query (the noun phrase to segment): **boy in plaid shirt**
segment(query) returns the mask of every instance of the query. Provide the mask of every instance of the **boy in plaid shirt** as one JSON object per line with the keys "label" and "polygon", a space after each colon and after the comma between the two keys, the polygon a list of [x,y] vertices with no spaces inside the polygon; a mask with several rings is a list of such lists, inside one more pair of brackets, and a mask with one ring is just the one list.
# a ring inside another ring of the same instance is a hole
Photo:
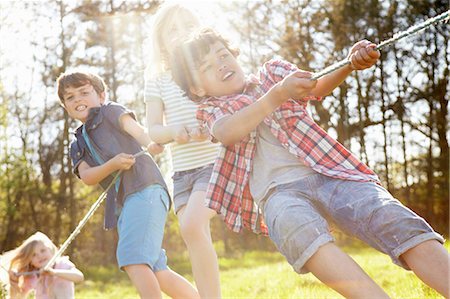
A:
{"label": "boy in plaid shirt", "polygon": [[311,73],[299,69],[294,65],[282,60],[270,60],[260,68],[257,76],[246,77],[236,59],[239,51],[231,47],[228,41],[211,29],[204,29],[180,46],[171,64],[175,81],[187,92],[191,99],[201,100],[197,116],[208,128],[212,136],[223,144],[215,164],[207,193],[207,206],[219,212],[230,229],[240,231],[243,226],[258,232],[267,233],[297,273],[311,272],[324,283],[346,297],[373,298],[388,298],[387,294],[345,253],[334,244],[326,219],[332,219],[343,230],[359,238],[375,248],[389,255],[396,264],[414,271],[419,278],[446,297],[449,293],[449,255],[441,244],[444,240],[420,217],[404,206],[382,187],[376,174],[316,124],[307,112],[306,107],[309,100],[319,100],[341,84],[353,70],[362,70],[373,66],[380,56],[373,43],[365,40],[358,42],[351,49],[347,59],[352,63],[315,81],[310,79]]}

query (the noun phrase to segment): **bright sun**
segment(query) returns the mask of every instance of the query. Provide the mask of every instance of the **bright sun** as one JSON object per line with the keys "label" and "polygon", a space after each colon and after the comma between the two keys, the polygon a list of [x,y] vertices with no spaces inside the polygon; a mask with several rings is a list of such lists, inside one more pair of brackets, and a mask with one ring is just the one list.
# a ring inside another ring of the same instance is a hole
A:
{"label": "bright sun", "polygon": [[205,25],[213,27],[219,32],[227,33],[231,30],[230,25],[228,19],[224,13],[221,5],[229,5],[234,1],[216,0],[186,0],[184,1],[179,1],[184,5],[189,8],[197,14]]}

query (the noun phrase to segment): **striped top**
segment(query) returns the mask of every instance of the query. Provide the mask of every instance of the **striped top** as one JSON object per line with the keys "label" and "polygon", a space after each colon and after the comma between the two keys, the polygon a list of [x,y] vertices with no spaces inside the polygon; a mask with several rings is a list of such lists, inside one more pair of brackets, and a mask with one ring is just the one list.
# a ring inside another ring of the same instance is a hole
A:
{"label": "striped top", "polygon": [[[145,99],[146,103],[153,101],[162,101],[164,108],[164,120],[166,125],[177,125],[182,124],[190,128],[194,128],[199,126],[199,122],[196,118],[197,105],[189,99],[181,89],[172,79],[170,72],[166,72],[156,79],[146,81],[145,90]],[[173,168],[173,172],[189,170],[204,166],[214,162],[218,152],[219,144],[207,140],[202,142],[191,142],[184,144],[180,144],[173,142],[169,144],[171,152]]]}

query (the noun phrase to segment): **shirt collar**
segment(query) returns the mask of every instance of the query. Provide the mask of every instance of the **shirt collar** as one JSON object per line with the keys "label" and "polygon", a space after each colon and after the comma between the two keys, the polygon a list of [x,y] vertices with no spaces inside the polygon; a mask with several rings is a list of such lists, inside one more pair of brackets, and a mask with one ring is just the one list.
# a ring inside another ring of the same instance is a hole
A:
{"label": "shirt collar", "polygon": [[[246,80],[245,85],[243,91],[239,94],[246,94],[253,90],[256,87],[262,84],[260,80],[255,76],[256,75],[251,74],[246,77],[245,82]],[[206,98],[203,102],[207,102],[210,100],[227,100],[227,99],[236,97],[236,94],[230,94],[232,95],[227,95],[215,97],[210,97]]]}
{"label": "shirt collar", "polygon": [[251,90],[257,86],[261,84],[261,82],[255,75],[251,74],[246,77],[246,84],[242,93],[246,93]]}
{"label": "shirt collar", "polygon": [[85,125],[87,130],[94,129],[101,123],[103,119],[103,114],[100,112],[103,105],[98,107],[93,107],[89,109],[89,112],[88,117],[85,123],[83,124]]}

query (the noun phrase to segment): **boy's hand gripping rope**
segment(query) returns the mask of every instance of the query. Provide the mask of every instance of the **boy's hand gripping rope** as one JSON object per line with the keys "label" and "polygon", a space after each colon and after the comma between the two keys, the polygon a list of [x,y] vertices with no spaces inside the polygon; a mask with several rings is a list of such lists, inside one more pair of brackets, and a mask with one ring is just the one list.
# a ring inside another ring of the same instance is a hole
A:
{"label": "boy's hand gripping rope", "polygon": [[[60,257],[70,244],[80,232],[81,230],[98,208],[106,197],[109,190],[114,185],[116,181],[123,171],[122,169],[116,173],[111,182],[99,197],[73,231],[55,254],[47,263],[42,269],[36,271],[22,272],[15,273],[16,276],[25,275],[31,275],[40,273],[47,270],[55,263],[56,259]],[[144,150],[134,155],[134,159],[148,152]]]}
{"label": "boy's hand gripping rope", "polygon": [[[119,170],[111,182],[97,200],[91,207],[84,217],[79,223],[75,229],[55,254],[44,267],[39,271],[44,271],[49,269],[62,254],[67,248],[68,246],[75,238],[80,232],[81,230],[103,201],[106,197],[109,190],[114,184],[123,171],[124,170]],[[135,154],[133,158],[136,158],[147,153],[147,150],[143,150]]]}
{"label": "boy's hand gripping rope", "polygon": [[[390,45],[399,40],[407,37],[417,33],[438,22],[445,20],[449,20],[450,16],[450,10],[449,10],[437,16],[427,20],[417,25],[410,27],[409,29],[402,32],[396,33],[393,37],[378,44],[375,49],[380,50],[385,47]],[[311,80],[316,80],[340,68],[345,66],[351,62],[347,60],[343,60],[326,68],[321,71],[314,74],[311,78]]]}
{"label": "boy's hand gripping rope", "polygon": [[[108,191],[115,183],[115,182],[122,172],[122,170],[115,175],[113,180],[96,201],[75,229],[47,264],[40,270],[36,271],[15,273],[18,275],[29,275],[36,274],[49,269],[67,248],[68,246],[80,232],[83,227],[98,208],[102,202],[106,197]],[[385,47],[390,45],[399,40],[415,34],[424,29],[436,23],[450,18],[450,10],[449,10],[437,16],[427,20],[417,25],[411,27],[407,30],[397,33],[393,37],[378,44],[375,49],[380,50]],[[316,80],[350,63],[348,60],[343,60],[326,68],[321,71],[314,74],[311,78],[312,80]],[[144,150],[134,155],[135,158],[142,155],[148,151]]]}

